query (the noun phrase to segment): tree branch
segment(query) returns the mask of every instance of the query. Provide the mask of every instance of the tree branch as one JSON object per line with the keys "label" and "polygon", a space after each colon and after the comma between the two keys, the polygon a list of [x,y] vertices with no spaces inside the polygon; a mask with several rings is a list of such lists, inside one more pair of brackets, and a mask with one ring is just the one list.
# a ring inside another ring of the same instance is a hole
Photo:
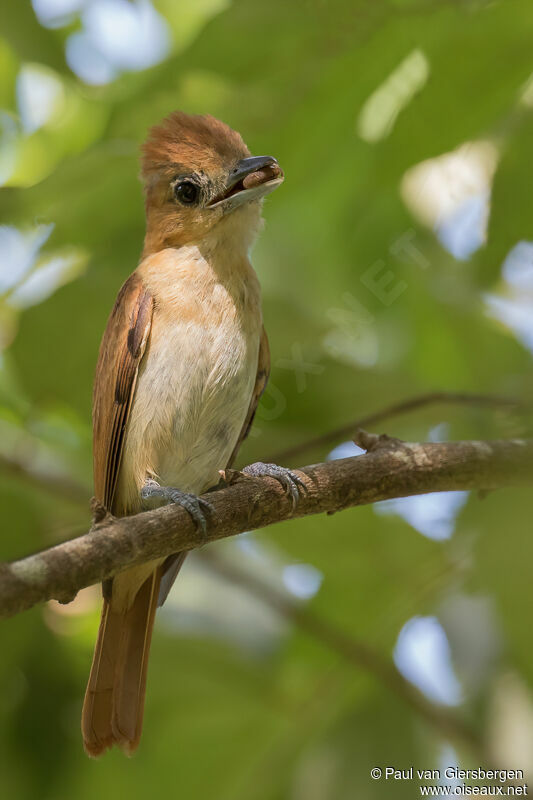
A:
{"label": "tree branch", "polygon": [[[353,437],[358,429],[371,427],[390,418],[417,410],[430,405],[445,404],[513,410],[530,408],[530,404],[526,404],[514,398],[495,395],[436,391],[407,398],[364,416],[357,420],[290,447],[265,459],[280,464],[291,462],[303,452]],[[34,465],[35,455],[31,446],[23,449],[24,456],[0,454],[0,469],[39,491],[51,492],[65,500],[86,507],[89,488],[80,482],[76,482],[68,475],[51,475],[40,469],[36,470]]]}
{"label": "tree branch", "polygon": [[118,519],[102,514],[89,533],[18,561],[0,565],[0,616],[9,616],[53,597],[64,603],[72,600],[79,589],[110,577],[128,567],[177,552],[193,549],[209,542],[290,519],[321,513],[332,513],[350,507],[392,498],[438,491],[481,489],[486,490],[531,484],[533,480],[533,440],[408,444],[398,440],[361,433],[359,441],[372,450],[367,455],[303,467],[298,472],[307,489],[295,510],[280,486],[274,479],[253,479],[232,472],[230,485],[203,496],[213,509],[208,519],[206,536],[201,539],[188,513],[180,506],[169,506]]}

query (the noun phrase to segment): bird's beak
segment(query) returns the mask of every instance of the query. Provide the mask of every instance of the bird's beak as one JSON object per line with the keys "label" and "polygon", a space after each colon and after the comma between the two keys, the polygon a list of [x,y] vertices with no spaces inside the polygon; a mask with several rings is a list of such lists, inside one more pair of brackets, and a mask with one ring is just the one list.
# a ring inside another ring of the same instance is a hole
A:
{"label": "bird's beak", "polygon": [[223,193],[216,198],[208,207],[213,208],[222,207],[224,214],[232,211],[243,204],[263,197],[278,187],[284,181],[284,175],[276,159],[271,156],[261,156],[242,159],[229,174]]}

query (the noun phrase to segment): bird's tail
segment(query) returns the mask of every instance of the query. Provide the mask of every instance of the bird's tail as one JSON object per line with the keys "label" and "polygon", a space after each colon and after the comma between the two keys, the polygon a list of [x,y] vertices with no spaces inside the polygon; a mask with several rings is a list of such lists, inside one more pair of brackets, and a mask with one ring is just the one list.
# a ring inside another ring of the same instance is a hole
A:
{"label": "bird's tail", "polygon": [[138,591],[130,608],[125,611],[113,610],[113,601],[104,599],[101,621],[82,712],[82,731],[85,750],[90,757],[97,757],[115,743],[128,755],[133,754],[139,744],[142,728],[148,659],[153,625],[158,598],[161,571],[158,567],[147,579]]}

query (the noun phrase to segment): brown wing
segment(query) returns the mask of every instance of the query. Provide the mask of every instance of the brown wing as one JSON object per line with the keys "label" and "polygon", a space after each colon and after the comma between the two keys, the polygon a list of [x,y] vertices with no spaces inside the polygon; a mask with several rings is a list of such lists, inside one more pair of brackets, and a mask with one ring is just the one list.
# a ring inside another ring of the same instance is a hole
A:
{"label": "brown wing", "polygon": [[135,272],[122,286],[107,324],[102,341],[96,370],[93,399],[93,457],[95,496],[108,510],[113,511],[113,504],[121,458],[124,435],[136,383],[139,365],[145,351],[150,332],[153,308],[153,298],[146,289],[140,277]]}
{"label": "brown wing", "polygon": [[229,460],[227,468],[232,466],[236,458],[241,445],[247,436],[251,428],[260,398],[266,387],[270,373],[270,352],[267,334],[263,326],[259,350],[257,375],[248,412],[241,433]]}

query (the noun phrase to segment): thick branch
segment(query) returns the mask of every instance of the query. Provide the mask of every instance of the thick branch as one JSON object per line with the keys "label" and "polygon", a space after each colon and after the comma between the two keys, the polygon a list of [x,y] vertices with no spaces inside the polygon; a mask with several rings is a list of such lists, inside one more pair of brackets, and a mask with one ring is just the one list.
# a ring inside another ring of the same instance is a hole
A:
{"label": "thick branch", "polygon": [[120,519],[106,517],[92,528],[90,533],[13,563],[0,565],[0,616],[9,616],[53,597],[67,603],[81,588],[110,577],[127,567],[176,552],[193,549],[205,543],[293,518],[326,512],[330,513],[386,499],[437,491],[480,489],[485,490],[532,484],[533,478],[533,440],[409,444],[361,433],[360,442],[372,450],[367,455],[308,466],[297,471],[308,489],[295,510],[277,482],[271,479],[242,478],[222,489],[204,496],[211,507],[205,538],[201,541],[188,513],[179,506],[171,506]]}
{"label": "thick branch", "polygon": [[[295,445],[269,456],[266,460],[280,464],[291,463],[304,452],[352,438],[359,428],[369,428],[390,418],[415,411],[430,405],[441,404],[461,405],[479,408],[483,407],[499,409],[506,409],[510,412],[523,408],[530,408],[531,403],[523,403],[513,398],[494,395],[436,391],[410,397],[368,414],[352,422]],[[68,475],[49,475],[41,469],[36,470],[34,464],[34,451],[30,444],[22,450],[24,456],[0,455],[0,469],[25,482],[31,487],[52,493],[70,502],[86,506],[89,489],[81,483],[73,482]]]}

